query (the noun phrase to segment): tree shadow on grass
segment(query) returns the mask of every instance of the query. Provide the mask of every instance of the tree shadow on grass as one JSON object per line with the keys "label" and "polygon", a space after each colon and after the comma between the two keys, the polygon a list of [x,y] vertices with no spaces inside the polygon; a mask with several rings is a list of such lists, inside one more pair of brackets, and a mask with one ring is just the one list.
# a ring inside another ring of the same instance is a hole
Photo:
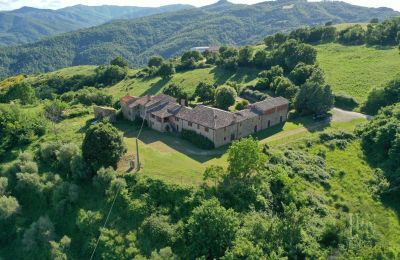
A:
{"label": "tree shadow on grass", "polygon": [[149,95],[154,95],[158,93],[170,80],[171,79],[160,79],[158,82],[151,84],[149,88],[144,92],[140,95],[142,96]]}
{"label": "tree shadow on grass", "polygon": [[[198,148],[189,142],[178,137],[180,136],[169,133],[162,133],[148,128],[144,128],[141,133],[139,140],[145,144],[149,146],[156,147],[155,143],[159,142],[176,151],[176,152],[184,154],[194,160],[200,163],[204,163],[208,161],[216,158],[220,158],[227,150],[228,146],[223,147],[211,150],[205,150]],[[133,123],[128,121],[121,121],[114,125],[121,131],[124,132],[124,138],[130,138],[135,139],[139,131],[139,127]]]}
{"label": "tree shadow on grass", "polygon": [[374,153],[368,154],[364,152],[364,156],[363,157],[369,166],[373,169],[378,169],[382,170],[383,174],[386,178],[390,184],[389,192],[384,193],[380,196],[380,200],[384,206],[391,209],[395,211],[398,219],[400,222],[400,178],[399,174],[396,174],[395,170],[388,165],[384,163],[380,163],[376,161],[377,156]]}
{"label": "tree shadow on grass", "polygon": [[209,72],[214,75],[214,80],[217,85],[222,85],[229,81],[234,81],[240,83],[247,83],[255,79],[260,71],[256,69],[246,68],[241,68],[236,71],[232,71],[224,69],[220,67],[215,67]]}

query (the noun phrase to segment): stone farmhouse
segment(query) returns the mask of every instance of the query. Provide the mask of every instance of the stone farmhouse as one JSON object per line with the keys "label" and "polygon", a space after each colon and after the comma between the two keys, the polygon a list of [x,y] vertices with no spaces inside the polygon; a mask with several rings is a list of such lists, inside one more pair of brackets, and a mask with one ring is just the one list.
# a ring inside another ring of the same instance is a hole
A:
{"label": "stone farmhouse", "polygon": [[164,94],[159,94],[154,96],[145,95],[141,97],[125,96],[120,99],[122,111],[125,118],[132,121],[138,118],[147,120],[149,127],[160,132],[166,132],[166,131],[178,133],[184,129],[194,131],[198,134],[206,137],[214,143],[215,147],[219,147],[268,128],[274,125],[285,122],[287,118],[289,107],[289,101],[282,97],[272,98],[249,105],[246,109],[234,113],[203,105],[199,105],[192,109],[178,103],[175,98]]}

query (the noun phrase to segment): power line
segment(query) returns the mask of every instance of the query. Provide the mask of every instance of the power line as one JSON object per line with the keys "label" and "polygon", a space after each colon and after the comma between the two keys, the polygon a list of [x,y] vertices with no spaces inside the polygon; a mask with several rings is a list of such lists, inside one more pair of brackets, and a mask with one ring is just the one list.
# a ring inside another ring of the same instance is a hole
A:
{"label": "power line", "polygon": [[[119,187],[115,195],[111,206],[107,216],[104,224],[102,228],[103,230],[106,226],[108,221],[113,208],[117,197],[119,193],[121,187]],[[94,249],[91,255],[90,260],[92,260],[94,256],[96,250],[98,246],[101,235],[101,231],[100,229],[100,233],[99,235]]]}
{"label": "power line", "polygon": [[[115,195],[111,206],[108,213],[104,224],[102,228],[103,230],[106,226],[112,211],[117,197],[119,193],[121,187],[119,187]],[[138,170],[140,170],[139,153],[138,144],[138,140],[144,126],[145,118],[143,118],[142,124],[140,129],[136,138],[137,153],[138,163]],[[96,242],[96,244],[91,255],[90,260],[92,260],[94,256],[100,240],[101,235],[101,231],[100,229],[100,233]],[[146,109],[145,111],[145,117],[146,115]]]}

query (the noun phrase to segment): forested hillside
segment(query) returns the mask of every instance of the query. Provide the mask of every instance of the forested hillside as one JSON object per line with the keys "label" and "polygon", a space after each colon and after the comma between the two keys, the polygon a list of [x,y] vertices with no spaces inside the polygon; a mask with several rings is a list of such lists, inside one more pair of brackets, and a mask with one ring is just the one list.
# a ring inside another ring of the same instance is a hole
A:
{"label": "forested hillside", "polygon": [[34,42],[48,36],[73,31],[98,25],[117,19],[131,19],[167,12],[171,12],[193,7],[188,5],[172,5],[155,8],[147,7],[113,6],[90,6],[79,5],[56,10],[44,9],[40,9],[25,7],[17,10],[0,12],[0,45],[9,45],[24,44]]}
{"label": "forested hillside", "polygon": [[[266,38],[263,45],[236,48],[223,46],[217,53],[189,51],[177,58],[167,60],[152,56],[146,67],[132,70],[124,58],[118,57],[101,66],[79,66],[39,75],[19,75],[0,82],[0,259],[91,259],[222,259],[398,259],[400,255],[399,193],[400,189],[400,134],[399,79],[386,72],[393,80],[370,93],[365,106],[375,109],[383,108],[373,120],[368,121],[362,116],[350,117],[331,109],[334,101],[351,102],[353,97],[334,96],[316,57],[329,43],[317,47],[310,45],[335,41],[362,43],[384,38],[390,44],[398,33],[387,29],[396,25],[397,19],[369,25],[368,35],[336,32],[335,27],[329,25],[296,30],[287,35],[279,33]],[[240,110],[251,102],[274,96],[284,96],[292,101],[289,121],[218,149],[206,150],[199,148],[204,138],[183,140],[184,136],[158,132],[146,127],[146,121],[126,121],[119,112],[114,124],[93,117],[93,105],[120,107],[119,99],[126,94],[138,96],[162,92],[189,102],[189,107],[202,103],[233,111]],[[131,159],[136,157],[138,141],[142,168],[136,172],[130,165]],[[359,49],[371,47],[351,46],[362,57],[370,54]],[[333,118],[321,120],[311,116],[332,113]],[[375,55],[378,65],[386,61],[386,55]],[[221,103],[218,97],[224,89],[228,102]],[[347,47],[342,45],[336,50],[340,55]],[[357,26],[344,30],[361,32]],[[377,66],[376,71],[385,70],[385,66]],[[365,66],[360,62],[355,71]],[[332,51],[329,47],[324,57]]]}
{"label": "forested hillside", "polygon": [[366,22],[375,17],[381,19],[398,15],[398,13],[388,8],[368,8],[350,5],[342,2],[316,2],[296,1],[270,1],[254,5],[236,5],[225,1],[221,1],[216,4],[199,8],[131,20],[123,20],[88,29],[78,31],[51,38],[32,44],[15,47],[0,48],[0,77],[21,73],[31,73],[44,72],[74,65],[89,64],[106,64],[112,57],[122,56],[127,58],[131,66],[143,65],[147,62],[149,57],[155,54],[165,57],[169,57],[179,54],[193,46],[229,44],[234,45],[243,45],[260,42],[267,35],[280,31],[285,31],[305,25],[313,25],[328,22],[338,23],[347,22]]}

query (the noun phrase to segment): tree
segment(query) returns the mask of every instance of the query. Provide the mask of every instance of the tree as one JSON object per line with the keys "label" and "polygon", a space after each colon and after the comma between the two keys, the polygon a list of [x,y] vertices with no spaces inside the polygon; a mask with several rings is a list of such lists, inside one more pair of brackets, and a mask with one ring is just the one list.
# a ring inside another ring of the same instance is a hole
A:
{"label": "tree", "polygon": [[20,211],[21,208],[16,198],[9,196],[10,197],[3,195],[0,194],[0,243],[5,243],[11,240],[13,237],[15,233],[16,229],[15,222],[16,218],[15,218]]}
{"label": "tree", "polygon": [[54,230],[54,226],[50,219],[46,216],[41,216],[37,221],[32,223],[30,227],[24,232],[22,242],[24,250],[29,252],[33,255],[37,256],[38,259],[40,259],[40,256],[44,258],[43,256],[47,255],[50,249],[50,241],[54,240],[55,235]]}
{"label": "tree", "polygon": [[338,36],[338,41],[343,44],[352,45],[361,45],[365,43],[366,32],[365,31],[362,27],[361,25],[355,25],[347,28],[341,31],[339,31]]}
{"label": "tree", "polygon": [[16,100],[19,100],[22,105],[33,104],[36,100],[36,95],[35,91],[30,84],[26,83],[27,82],[23,82],[9,87],[5,95],[5,100],[8,102]]}
{"label": "tree", "polygon": [[175,97],[178,101],[179,102],[182,100],[188,100],[188,94],[185,92],[184,91],[182,87],[174,83],[167,86],[167,87],[163,89],[163,93],[170,96]]}
{"label": "tree", "polygon": [[271,56],[267,51],[263,50],[257,50],[255,54],[253,60],[254,65],[258,68],[261,69],[268,69],[272,64],[272,60]]}
{"label": "tree", "polygon": [[71,242],[71,239],[67,236],[63,236],[60,240],[59,242],[51,241],[50,240],[51,252],[51,258],[55,260],[67,260],[69,259],[68,254],[69,256],[69,250]]}
{"label": "tree", "polygon": [[200,52],[193,50],[195,51],[188,51],[184,53],[181,57],[181,62],[184,63],[188,62],[188,61],[192,60],[196,62],[202,60],[204,58],[201,54]]}
{"label": "tree", "polygon": [[223,207],[220,204],[215,198],[211,200],[204,201],[201,205],[194,209],[190,218],[186,226],[186,235],[188,258],[193,259],[199,257],[205,257],[205,259],[216,259],[224,255],[225,251],[232,245],[232,242],[239,227],[239,220],[236,213],[231,209],[227,210]]}
{"label": "tree", "polygon": [[116,167],[117,163],[122,155],[125,153],[126,149],[123,141],[123,137],[119,134],[118,130],[109,123],[105,122],[100,122],[95,125],[91,126],[87,131],[82,145],[82,154],[87,163],[91,166],[93,171],[96,171],[102,167],[110,167],[108,166]]}
{"label": "tree", "polygon": [[263,161],[263,158],[260,152],[260,148],[257,141],[252,138],[246,138],[239,141],[235,141],[230,147],[228,151],[228,161],[229,165],[228,170],[230,176],[241,178],[249,176],[256,170],[258,169]]}
{"label": "tree", "polygon": [[124,68],[128,67],[128,63],[123,57],[119,56],[120,57],[117,57],[110,62],[110,65],[118,66],[122,68]]}
{"label": "tree", "polygon": [[203,175],[203,179],[205,182],[208,181],[212,181],[215,186],[221,182],[226,174],[225,173],[224,169],[220,166],[217,166],[214,165],[207,167]]}
{"label": "tree", "polygon": [[127,72],[126,68],[123,68],[119,66],[113,65],[109,65],[107,66],[100,66],[95,70],[96,74],[96,78],[97,82],[106,86],[112,85],[117,83],[124,79],[126,77],[127,73]]}
{"label": "tree", "polygon": [[358,133],[361,137],[361,144],[364,152],[373,163],[384,166],[394,172],[398,169],[400,169],[400,132],[399,128],[400,124],[400,104],[398,103],[391,106],[385,107],[380,110],[377,116],[362,127],[357,130]]}
{"label": "tree", "polygon": [[303,85],[310,77],[312,74],[315,67],[313,65],[309,65],[302,63],[298,63],[295,68],[291,71],[289,75],[289,79],[295,84],[299,86]]}
{"label": "tree", "polygon": [[333,107],[334,101],[334,97],[331,89],[329,85],[322,85],[317,82],[311,81],[307,81],[300,89],[295,98],[294,102],[294,106],[297,112],[304,114],[321,114],[326,113]]}
{"label": "tree", "polygon": [[376,88],[371,91],[368,96],[367,100],[361,109],[365,112],[369,114],[375,114],[383,107],[391,105],[400,102],[400,77],[396,77],[396,78],[392,80],[383,86],[383,88]]}
{"label": "tree", "polygon": [[162,77],[163,79],[167,79],[171,77],[174,73],[175,75],[175,69],[172,63],[163,63],[160,67],[158,71],[158,75]]}
{"label": "tree", "polygon": [[275,79],[272,85],[271,89],[275,89],[275,94],[278,96],[282,96],[290,100],[292,100],[296,95],[299,89],[298,87],[293,84],[290,80],[284,77],[279,77]]}
{"label": "tree", "polygon": [[302,62],[310,65],[315,64],[317,55],[317,50],[310,45],[303,43],[299,43],[298,41],[291,39],[282,44],[279,48],[275,53],[275,59],[284,67],[287,72],[293,70],[298,63]]}
{"label": "tree", "polygon": [[252,47],[250,46],[245,46],[239,50],[238,58],[238,62],[239,66],[244,66],[242,67],[250,66],[252,63],[254,51]]}
{"label": "tree", "polygon": [[194,95],[200,98],[198,99],[203,102],[210,102],[214,101],[215,95],[215,87],[212,85],[207,83],[201,82],[197,85]]}
{"label": "tree", "polygon": [[150,58],[148,64],[149,67],[160,67],[163,63],[164,61],[162,57],[158,56],[154,56]]}
{"label": "tree", "polygon": [[131,232],[125,235],[114,229],[101,228],[101,234],[99,240],[98,252],[96,252],[100,257],[100,259],[120,260],[121,259],[134,259],[140,252],[136,245],[137,239],[135,233]]}
{"label": "tree", "polygon": [[222,109],[226,110],[235,103],[236,98],[237,94],[234,88],[227,86],[221,86],[216,89],[215,98],[215,102],[216,106]]}
{"label": "tree", "polygon": [[225,255],[225,256],[221,259],[226,260],[245,259],[254,260],[258,259],[265,260],[267,259],[264,254],[263,250],[257,245],[254,245],[252,242],[245,238],[241,237],[238,238],[238,239],[234,241],[233,246],[232,248],[227,251]]}
{"label": "tree", "polygon": [[176,231],[176,227],[171,223],[169,216],[152,214],[152,215],[145,219],[141,225],[138,232],[139,242],[140,246],[145,253],[146,254],[150,254],[153,249],[159,250],[168,246],[172,246],[175,240]]}
{"label": "tree", "polygon": [[53,128],[54,133],[58,140],[57,133],[56,124],[60,122],[62,118],[62,114],[64,110],[68,107],[68,105],[60,100],[56,99],[56,100],[48,102],[45,106],[44,108],[45,114],[46,117],[52,122]]}

